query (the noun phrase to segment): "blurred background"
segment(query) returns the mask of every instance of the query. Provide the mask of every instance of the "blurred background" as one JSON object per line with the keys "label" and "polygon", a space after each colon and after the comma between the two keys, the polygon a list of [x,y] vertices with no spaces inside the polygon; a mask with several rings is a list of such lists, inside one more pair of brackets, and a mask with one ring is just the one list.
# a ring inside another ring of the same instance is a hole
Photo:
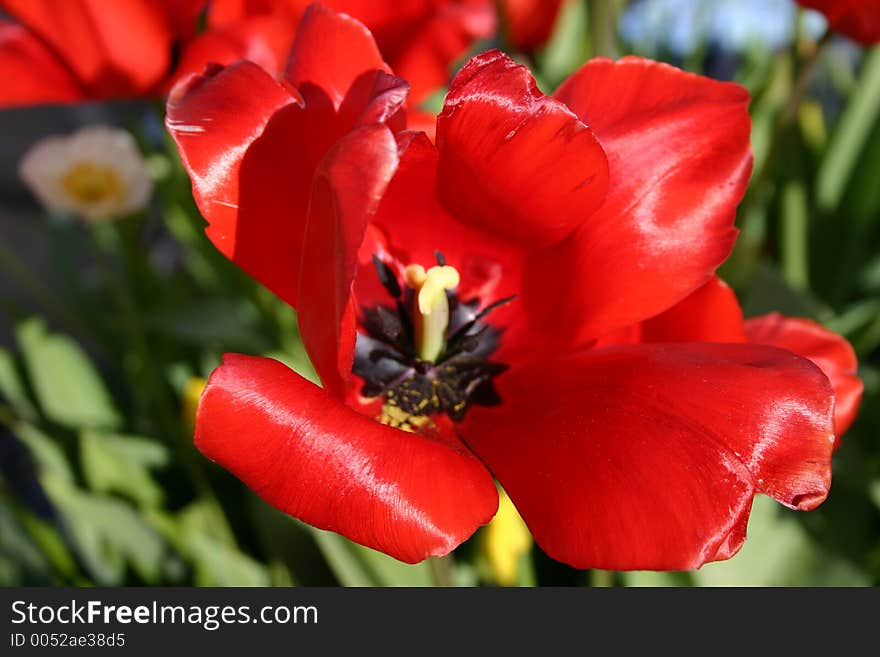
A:
{"label": "blurred background", "polygon": [[[747,317],[775,311],[814,319],[849,339],[858,353],[865,393],[858,419],[835,454],[833,487],[828,501],[812,513],[794,513],[763,497],[756,500],[744,549],[732,560],[681,573],[577,571],[547,558],[530,540],[509,508],[455,552],[452,558],[409,566],[293,520],[268,506],[227,472],[207,461],[191,445],[193,413],[202,385],[225,351],[271,355],[314,377],[297,335],[296,313],[219,254],[203,235],[203,223],[189,193],[189,181],[163,128],[163,103],[159,98],[0,109],[0,431],[0,585],[430,585],[440,581],[462,585],[712,586],[860,586],[880,583],[880,48],[869,49],[829,31],[824,18],[787,0],[646,0],[589,2],[570,0],[560,3],[545,37],[515,44],[508,29],[474,41],[450,66],[450,72],[470,54],[499,45],[529,64],[547,93],[592,55],[643,55],[712,77],[740,82],[751,92],[755,173],[737,220],[742,235],[720,274],[736,289]],[[114,125],[133,134],[154,187],[148,207],[116,221],[87,222],[45,211],[18,174],[22,158],[39,139],[96,124]],[[425,100],[424,110],[436,112],[444,97],[442,88]]]}

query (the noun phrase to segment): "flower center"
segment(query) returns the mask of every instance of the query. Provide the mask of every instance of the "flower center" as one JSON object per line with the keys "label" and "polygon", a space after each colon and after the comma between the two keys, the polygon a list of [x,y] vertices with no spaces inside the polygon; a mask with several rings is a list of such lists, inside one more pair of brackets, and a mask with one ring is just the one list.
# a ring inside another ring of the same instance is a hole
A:
{"label": "flower center", "polygon": [[360,393],[369,398],[383,398],[380,422],[405,430],[427,432],[434,426],[433,417],[444,413],[454,421],[460,421],[470,404],[493,405],[501,403],[493,384],[493,378],[508,368],[505,364],[488,361],[500,341],[501,330],[482,321],[490,311],[514,298],[502,299],[481,309],[479,299],[460,300],[457,291],[461,277],[454,267],[447,265],[442,254],[436,253],[438,264],[427,269],[417,263],[406,266],[400,282],[392,268],[375,255],[373,259],[379,279],[394,301],[394,306],[379,305],[362,310],[362,332],[358,333],[353,372],[365,381]]}
{"label": "flower center", "polygon": [[123,190],[123,184],[116,170],[111,167],[99,165],[91,162],[80,162],[71,167],[61,181],[62,186],[73,198],[83,203],[96,203],[121,197]]}

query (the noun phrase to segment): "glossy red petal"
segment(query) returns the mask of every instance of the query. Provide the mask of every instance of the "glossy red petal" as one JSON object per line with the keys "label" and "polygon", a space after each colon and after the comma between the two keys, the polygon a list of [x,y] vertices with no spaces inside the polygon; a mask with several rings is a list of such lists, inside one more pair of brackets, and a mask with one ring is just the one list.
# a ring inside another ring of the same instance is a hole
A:
{"label": "glossy red petal", "polygon": [[315,176],[303,246],[302,271],[299,287],[299,326],[304,345],[326,389],[340,399],[344,398],[354,356],[356,315],[352,299],[352,286],[358,267],[358,254],[368,226],[398,162],[397,144],[390,130],[382,125],[373,125],[355,131],[342,140],[327,154]]}
{"label": "glossy red petal", "polygon": [[296,27],[285,21],[270,16],[246,19],[229,25],[209,30],[188,43],[182,52],[180,60],[174,74],[175,81],[190,73],[201,74],[207,64],[227,65],[243,59],[253,62],[278,79],[286,66],[287,57],[293,42]]}
{"label": "glossy red petal", "polygon": [[557,243],[588,220],[604,198],[608,180],[607,162],[604,153],[590,130],[561,103],[541,93],[527,69],[495,49],[474,57],[465,65],[452,82],[443,110],[438,118],[436,141],[440,156],[438,183],[439,194],[451,212],[464,222],[506,238],[536,247]]}
{"label": "glossy red petal", "polygon": [[507,40],[515,49],[529,51],[533,50],[545,44],[550,36],[564,0],[499,0],[502,13],[502,24]]}
{"label": "glossy red petal", "polygon": [[784,317],[777,312],[746,320],[745,327],[749,340],[754,343],[770,345],[791,351],[815,363],[829,377],[835,396],[835,448],[839,447],[839,440],[855,419],[862,398],[863,384],[857,374],[858,362],[852,347],[847,340],[809,319]]}
{"label": "glossy red petal", "polygon": [[834,31],[848,36],[866,46],[870,46],[880,42],[880,1],[876,0],[796,0],[799,4],[805,7],[815,9],[823,13],[828,20],[830,28]]}
{"label": "glossy red petal", "polygon": [[354,82],[362,75],[371,71],[380,70],[390,73],[370,33],[363,24],[347,15],[336,13],[320,4],[314,4],[307,9],[300,23],[287,68],[287,79],[309,99],[309,87],[316,86],[328,95],[335,107],[339,107]]}
{"label": "glossy red petal", "polygon": [[641,334],[643,342],[746,342],[743,315],[734,291],[721,279],[716,276],[682,301],[663,313],[642,323]]}
{"label": "glossy red petal", "polygon": [[[192,179],[194,197],[209,225],[205,232],[219,250],[289,303],[295,303],[305,207],[311,176],[303,180],[296,165],[302,158],[300,139],[303,109],[299,100],[258,66],[249,62],[242,62],[221,70],[211,69],[206,75],[187,78],[177,85],[168,99],[166,126],[176,142],[185,166]],[[277,165],[285,161],[293,164],[291,171]],[[273,184],[283,175],[287,179],[283,185]],[[274,129],[268,134],[267,126],[274,117]],[[264,132],[274,138],[260,140]],[[258,140],[262,148],[253,148]]]}
{"label": "glossy red petal", "polygon": [[163,6],[149,0],[67,0],[60,2],[49,0],[1,0],[0,5],[48,44],[94,98],[121,97],[138,95],[148,92],[167,74],[170,63],[172,34]]}
{"label": "glossy red petal", "polygon": [[[748,93],[738,85],[714,81],[655,62],[629,57],[616,62],[600,59],[589,62],[565,82],[556,93],[594,132],[608,156],[611,175],[605,204],[568,241],[536,258],[526,278],[525,300],[551,322],[568,325],[576,339],[585,340],[651,317],[671,307],[708,281],[731,250],[736,234],[734,213],[747,185],[752,161],[749,137]],[[566,281],[554,295],[548,281]]]}
{"label": "glossy red petal", "polygon": [[384,426],[344,406],[341,402],[275,360],[230,354],[212,375],[199,403],[194,442],[203,454],[229,470],[273,506],[316,527],[340,533],[357,542],[409,563],[447,554],[493,516],[497,507],[497,495],[493,480],[483,465],[462,446],[449,445]]}
{"label": "glossy red petal", "polygon": [[19,25],[0,20],[0,77],[4,82],[0,87],[0,107],[19,106],[46,103],[59,103],[77,101],[83,99],[83,93],[73,75],[38,38]]}
{"label": "glossy red petal", "polygon": [[688,569],[732,552],[741,541],[744,519],[754,492],[764,492],[790,507],[807,510],[824,501],[831,481],[832,421],[833,394],[825,376],[810,362],[780,349],[746,344],[655,344],[612,347],[587,351],[553,361],[508,371],[495,380],[503,402],[498,408],[472,408],[460,432],[467,444],[482,458],[508,492],[539,543],[550,556],[574,566],[614,569]]}

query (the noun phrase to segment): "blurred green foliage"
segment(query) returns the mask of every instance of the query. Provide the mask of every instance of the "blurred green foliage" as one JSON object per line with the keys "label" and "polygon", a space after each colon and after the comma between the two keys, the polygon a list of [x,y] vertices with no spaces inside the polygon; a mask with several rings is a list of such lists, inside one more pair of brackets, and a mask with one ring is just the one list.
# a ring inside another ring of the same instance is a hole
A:
{"label": "blurred green foliage", "polygon": [[[297,334],[295,313],[221,256],[205,238],[186,176],[171,145],[149,147],[162,210],[91,228],[75,223],[44,222],[46,246],[65,283],[51,290],[5,245],[0,243],[0,265],[34,303],[31,309],[6,299],[0,308],[14,326],[15,344],[0,352],[0,584],[104,585],[161,584],[198,585],[468,585],[493,582],[476,536],[447,559],[409,566],[325,532],[302,525],[267,506],[238,481],[194,451],[183,397],[191,376],[207,377],[225,351],[270,355],[315,378]],[[547,585],[880,585],[880,108],[880,48],[862,53],[834,38],[816,42],[802,33],[791,47],[774,53],[757,48],[738,54],[734,77],[753,93],[755,176],[738,218],[742,236],[721,273],[738,291],[747,316],[773,311],[812,317],[851,340],[860,358],[865,394],[860,415],[835,458],[833,491],[825,504],[809,514],[793,513],[762,497],[756,500],[745,547],[736,558],[689,573],[583,573],[554,562],[534,548],[523,582]],[[590,3],[572,2],[563,13],[552,41],[531,63],[543,88],[549,89],[600,48],[626,55],[628,44],[595,35],[614,35],[615,11],[590,24]],[[710,74],[709,50],[704,49],[676,64]],[[172,250],[173,264],[158,268],[154,255],[159,247]],[[87,271],[78,270],[71,253],[89,253]]]}

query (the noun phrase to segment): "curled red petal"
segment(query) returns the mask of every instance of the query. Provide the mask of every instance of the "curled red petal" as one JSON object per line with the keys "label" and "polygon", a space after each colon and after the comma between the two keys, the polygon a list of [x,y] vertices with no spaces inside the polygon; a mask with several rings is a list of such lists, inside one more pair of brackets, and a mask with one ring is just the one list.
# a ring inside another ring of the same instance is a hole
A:
{"label": "curled red petal", "polygon": [[335,108],[339,107],[351,87],[360,76],[370,71],[379,70],[391,73],[390,69],[383,59],[370,32],[362,23],[347,15],[337,13],[319,4],[313,4],[307,9],[300,22],[288,63],[286,75],[288,81],[300,89],[308,99],[308,86],[318,87],[329,97]]}
{"label": "curled red petal", "polygon": [[[303,109],[300,100],[256,64],[244,61],[223,69],[212,68],[203,75],[187,77],[177,84],[168,99],[166,125],[177,146],[193,184],[193,194],[202,214],[209,224],[205,232],[219,250],[289,303],[295,303],[306,200],[311,180],[311,170],[305,180],[278,166],[279,149],[299,147]],[[251,151],[272,120],[279,113],[272,132],[282,138],[262,140],[263,148]],[[283,152],[295,165],[301,161],[302,151]],[[272,185],[282,172],[290,177],[286,185]],[[314,135],[321,136],[321,130],[315,128]]]}
{"label": "curled red petal", "polygon": [[270,359],[228,354],[211,376],[198,406],[194,443],[203,454],[229,470],[273,506],[316,527],[340,533],[355,541],[409,563],[447,554],[493,516],[497,507],[497,492],[488,470],[461,445],[447,444],[384,426],[354,411],[280,363]]}
{"label": "curled red petal", "polygon": [[[566,324],[576,340],[583,341],[656,315],[672,306],[704,284],[730,252],[737,232],[734,226],[735,209],[745,191],[751,168],[749,94],[739,85],[714,81],[658,63],[629,56],[617,62],[603,59],[592,60],[568,79],[556,93],[593,131],[607,154],[610,168],[609,192],[602,207],[564,243],[536,257],[526,277],[525,301],[549,322]],[[566,281],[548,291],[548,280]]]}
{"label": "curled red petal", "polygon": [[67,0],[60,2],[49,0],[1,0],[0,5],[42,39],[75,75],[91,98],[129,97],[148,93],[168,72],[171,53],[172,33],[165,10],[160,4],[149,0]]}
{"label": "curled red petal", "polygon": [[876,0],[796,0],[800,5],[817,10],[823,13],[827,19],[831,30],[848,36],[866,46],[870,46],[880,42],[880,1]]}
{"label": "curled red petal", "polygon": [[825,376],[811,362],[776,348],[746,344],[654,344],[611,347],[581,352],[558,360],[511,370],[495,379],[503,404],[493,408],[472,408],[461,427],[464,440],[486,463],[510,495],[540,545],[550,556],[574,566],[614,569],[688,569],[731,554],[738,547],[753,494],[762,491],[792,508],[811,510],[826,498],[831,478],[833,394]]}
{"label": "curled red petal", "polygon": [[354,356],[356,315],[352,299],[352,286],[358,267],[358,255],[367,227],[398,164],[397,144],[390,130],[383,125],[377,124],[358,129],[337,143],[323,160],[316,174],[310,202],[303,246],[302,269],[299,286],[299,326],[304,345],[325,387],[340,399],[344,398]]}
{"label": "curled red petal", "polygon": [[854,350],[847,340],[809,319],[784,317],[777,312],[746,320],[745,329],[750,341],[757,344],[766,344],[788,350],[812,361],[827,375],[834,391],[835,401],[834,423],[835,427],[835,450],[839,445],[840,438],[854,421],[862,398],[863,384],[857,373],[858,363]]}
{"label": "curled red petal", "polygon": [[643,342],[746,342],[743,315],[734,291],[719,277],[714,276],[708,283],[665,312],[642,323],[641,334]]}
{"label": "curled red petal", "polygon": [[0,20],[0,78],[5,81],[0,87],[0,107],[4,107],[51,103],[73,102],[83,99],[83,92],[72,74],[38,38],[19,25]]}
{"label": "curled red petal", "polygon": [[527,69],[495,49],[474,57],[461,70],[452,82],[443,110],[438,118],[436,139],[439,155],[438,189],[441,199],[459,220],[507,238],[533,246],[546,246],[560,241],[586,221],[602,202],[608,181],[608,170],[605,155],[591,131],[561,103],[541,93]]}

